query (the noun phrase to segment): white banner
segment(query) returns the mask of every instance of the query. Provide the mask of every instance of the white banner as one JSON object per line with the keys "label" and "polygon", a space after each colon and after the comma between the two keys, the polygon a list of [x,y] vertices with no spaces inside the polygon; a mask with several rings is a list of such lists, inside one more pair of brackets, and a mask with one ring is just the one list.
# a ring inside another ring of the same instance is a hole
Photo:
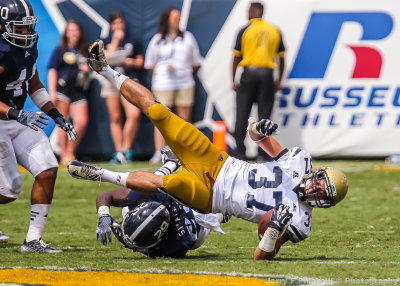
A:
{"label": "white banner", "polygon": [[[274,24],[281,30],[286,47],[286,69],[282,92],[277,94],[272,118],[280,125],[281,134],[277,138],[283,146],[298,146],[307,150],[315,156],[383,156],[400,153],[400,41],[398,26],[400,22],[400,2],[396,0],[353,0],[349,1],[337,0],[269,0],[264,2],[265,6],[264,18]],[[248,23],[247,14],[250,1],[239,0],[235,6],[205,59],[199,75],[209,96],[208,102],[213,103],[228,125],[229,129],[233,130],[235,118],[235,94],[231,88],[231,79],[232,51],[235,38],[239,29]],[[255,154],[254,144],[247,142],[247,146],[252,148],[247,155]],[[235,144],[230,137],[227,144]]]}

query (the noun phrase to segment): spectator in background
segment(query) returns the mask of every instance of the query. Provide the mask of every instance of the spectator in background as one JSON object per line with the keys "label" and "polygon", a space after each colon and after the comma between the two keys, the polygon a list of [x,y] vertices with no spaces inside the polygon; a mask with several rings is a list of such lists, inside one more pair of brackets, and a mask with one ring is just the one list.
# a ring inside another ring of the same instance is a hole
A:
{"label": "spectator in background", "polygon": [[[141,111],[138,108],[128,103],[112,85],[109,81],[103,81],[101,95],[105,99],[109,111],[111,136],[113,141],[116,152],[111,162],[118,163],[125,163],[131,160],[133,151],[132,146],[138,130]],[[144,51],[141,43],[138,38],[126,29],[126,20],[122,11],[114,11],[109,15],[109,19],[111,34],[103,40],[105,47],[105,55],[110,65],[116,70],[128,76],[135,81],[139,81],[139,75],[144,63]],[[124,124],[123,110],[126,119]]]}
{"label": "spectator in background", "polygon": [[56,105],[61,114],[66,118],[71,117],[78,135],[76,141],[69,141],[65,132],[58,132],[58,142],[61,150],[60,159],[60,163],[65,165],[75,158],[75,152],[78,145],[84,134],[88,121],[88,109],[87,100],[84,89],[90,70],[89,66],[86,62],[87,53],[87,45],[81,25],[75,20],[69,20],[67,24],[59,45],[54,52],[49,65],[48,80],[49,91],[52,100]]}
{"label": "spectator in background", "polygon": [[[152,90],[158,100],[169,108],[174,109],[177,114],[186,121],[191,122],[192,110],[194,99],[195,82],[193,76],[194,71],[200,67],[201,57],[199,50],[198,45],[193,35],[187,31],[183,31],[179,30],[180,14],[179,10],[175,8],[167,8],[162,13],[159,22],[159,28],[158,32],[151,40],[146,51],[145,64],[145,68],[152,72]],[[164,140],[160,132],[155,128],[154,136],[155,140],[155,152],[153,156],[150,160],[151,164],[161,163],[161,153],[160,151],[164,144]]]}
{"label": "spectator in background", "polygon": [[[258,113],[259,119],[264,118],[271,118],[274,101],[274,93],[281,89],[281,82],[284,69],[284,56],[285,48],[280,31],[271,24],[262,19],[264,6],[260,3],[254,1],[250,6],[248,13],[250,24],[240,30],[237,37],[234,49],[234,56],[232,68],[233,82],[233,89],[237,91],[236,104],[236,120],[234,137],[235,137],[237,147],[235,157],[244,160],[246,159],[246,149],[244,142],[246,134],[247,122],[253,103],[258,103]],[[244,70],[241,76],[239,87],[235,81],[235,74],[238,65],[244,66]],[[273,71],[277,65],[275,62],[276,55],[278,55],[279,74],[277,82],[274,83]],[[257,160],[267,160],[265,152],[259,147],[258,152]]]}

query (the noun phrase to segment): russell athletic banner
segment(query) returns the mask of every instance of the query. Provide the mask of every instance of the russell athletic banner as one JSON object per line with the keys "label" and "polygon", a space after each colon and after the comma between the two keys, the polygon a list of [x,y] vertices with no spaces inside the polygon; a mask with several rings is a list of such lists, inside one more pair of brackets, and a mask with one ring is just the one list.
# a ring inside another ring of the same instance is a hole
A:
{"label": "russell athletic banner", "polygon": [[[276,94],[272,119],[279,124],[281,133],[277,138],[285,147],[298,146],[307,150],[314,156],[331,157],[380,157],[400,153],[400,41],[399,33],[400,5],[399,0],[346,0],[266,0],[261,2],[265,5],[264,18],[274,24],[281,30],[286,47],[283,89]],[[39,73],[45,82],[49,58],[56,45],[68,19],[75,18],[83,24],[88,42],[93,41],[109,33],[108,14],[114,10],[122,10],[126,15],[129,29],[139,37],[145,47],[156,32],[159,15],[164,8],[172,6],[182,9],[183,26],[197,38],[203,60],[202,65],[197,74],[196,97],[193,122],[211,139],[215,121],[225,121],[228,129],[226,140],[229,152],[235,149],[235,143],[232,136],[235,122],[235,94],[232,88],[231,70],[235,38],[239,30],[248,23],[249,0],[180,0],[149,1],[145,0],[124,1],[88,0],[59,1],[51,0],[31,0],[32,4],[39,19]],[[99,95],[99,83],[91,85],[89,89],[90,123],[79,150],[81,154],[112,153],[113,147],[109,130],[108,114],[104,101]],[[133,147],[139,155],[151,155],[153,151],[152,124],[143,116],[137,142]],[[248,156],[256,156],[255,145],[247,137]],[[150,88],[150,76],[144,73],[144,83]],[[33,108],[31,102],[27,107]]]}

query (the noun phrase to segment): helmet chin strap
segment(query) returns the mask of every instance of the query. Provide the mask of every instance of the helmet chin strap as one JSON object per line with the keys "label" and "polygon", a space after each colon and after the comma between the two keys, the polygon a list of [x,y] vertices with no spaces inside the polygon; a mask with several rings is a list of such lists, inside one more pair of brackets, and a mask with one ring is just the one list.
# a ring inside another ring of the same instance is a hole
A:
{"label": "helmet chin strap", "polygon": [[303,181],[302,183],[296,186],[294,190],[297,194],[299,199],[302,201],[306,201],[305,184]]}

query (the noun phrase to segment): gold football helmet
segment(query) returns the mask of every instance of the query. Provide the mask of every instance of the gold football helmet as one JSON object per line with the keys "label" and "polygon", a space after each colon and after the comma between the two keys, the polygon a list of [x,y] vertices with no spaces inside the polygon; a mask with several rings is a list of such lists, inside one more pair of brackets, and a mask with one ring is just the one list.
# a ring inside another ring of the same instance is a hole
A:
{"label": "gold football helmet", "polygon": [[310,206],[315,207],[326,208],[331,207],[335,205],[341,201],[346,196],[348,189],[348,182],[346,176],[339,170],[329,167],[324,167],[313,172],[308,176],[303,178],[303,180],[298,189],[299,198],[304,201],[307,201]]}

